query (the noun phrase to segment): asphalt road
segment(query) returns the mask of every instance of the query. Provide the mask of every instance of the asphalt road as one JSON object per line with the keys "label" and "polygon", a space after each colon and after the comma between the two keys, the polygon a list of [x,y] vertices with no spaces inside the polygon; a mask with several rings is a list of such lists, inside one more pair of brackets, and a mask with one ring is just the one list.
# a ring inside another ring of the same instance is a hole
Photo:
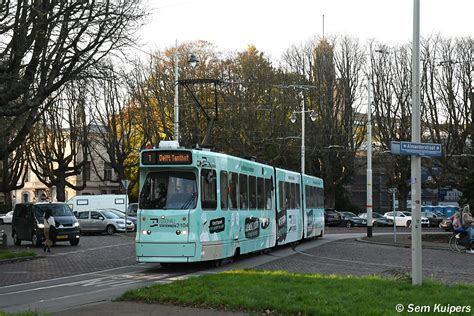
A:
{"label": "asphalt road", "polygon": [[[31,243],[27,242],[20,246],[11,246],[10,249],[32,249],[42,257],[33,260],[0,265],[0,310],[13,312],[34,309],[50,312],[58,312],[85,305],[95,304],[112,300],[129,288],[142,287],[150,284],[171,282],[177,279],[207,273],[215,273],[230,269],[252,268],[266,270],[285,270],[306,273],[331,273],[361,275],[373,274],[386,275],[402,275],[408,273],[411,263],[410,249],[368,244],[357,242],[356,238],[365,236],[367,228],[327,228],[326,237],[313,241],[303,242],[294,248],[283,247],[264,255],[253,255],[245,256],[233,263],[215,269],[205,265],[187,265],[172,269],[166,269],[156,265],[135,264],[134,239],[132,235],[101,235],[83,236],[78,246],[74,248],[67,243],[59,243],[52,249],[52,253],[43,253],[42,248],[32,248]],[[474,283],[474,279],[466,264],[466,260],[474,260],[472,255],[436,250],[423,249],[424,278],[434,278],[449,282],[461,281]],[[375,228],[374,233],[392,233],[392,228]],[[9,230],[10,226],[3,225],[0,229]],[[397,230],[408,232],[408,228]],[[428,229],[439,233],[439,229]]]}

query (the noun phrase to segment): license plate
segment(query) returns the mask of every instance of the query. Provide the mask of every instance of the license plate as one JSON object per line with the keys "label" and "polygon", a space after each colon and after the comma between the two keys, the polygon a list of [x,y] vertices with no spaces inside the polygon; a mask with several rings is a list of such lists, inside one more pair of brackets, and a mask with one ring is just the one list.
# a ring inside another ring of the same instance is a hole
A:
{"label": "license plate", "polygon": [[55,238],[58,239],[66,239],[69,237],[66,235],[59,235]]}

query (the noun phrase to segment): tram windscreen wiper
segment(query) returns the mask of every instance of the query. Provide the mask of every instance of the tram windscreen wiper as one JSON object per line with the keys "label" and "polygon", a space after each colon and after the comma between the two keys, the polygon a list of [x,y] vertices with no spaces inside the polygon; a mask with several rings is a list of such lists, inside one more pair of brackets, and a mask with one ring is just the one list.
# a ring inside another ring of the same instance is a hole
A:
{"label": "tram windscreen wiper", "polygon": [[181,207],[180,209],[184,209],[189,208],[189,207],[194,201],[197,196],[197,192],[193,193],[192,194],[185,202]]}

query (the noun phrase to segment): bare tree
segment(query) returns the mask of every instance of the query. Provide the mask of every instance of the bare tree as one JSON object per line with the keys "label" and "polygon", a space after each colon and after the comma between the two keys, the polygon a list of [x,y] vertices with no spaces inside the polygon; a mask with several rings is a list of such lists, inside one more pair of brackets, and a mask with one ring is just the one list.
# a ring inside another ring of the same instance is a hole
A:
{"label": "bare tree", "polygon": [[[391,141],[410,141],[411,111],[411,54],[408,46],[397,47],[389,50],[386,46],[381,50],[388,53],[379,54],[376,50],[380,50],[381,45],[372,41],[369,45],[370,66],[371,70],[369,73],[371,80],[373,92],[373,120],[376,126],[374,132],[380,151],[388,151],[391,147]],[[387,170],[389,174],[389,186],[396,186],[399,193],[400,209],[404,210],[406,207],[406,202],[409,194],[410,164],[409,158],[405,156],[394,156],[389,161],[393,164],[393,168],[389,168],[387,163]]]}
{"label": "bare tree", "polygon": [[[101,80],[96,80],[92,92],[92,94],[95,99],[91,107],[92,119],[93,124],[90,125],[90,140],[91,156],[95,156],[100,158],[100,162],[93,159],[90,159],[98,177],[101,181],[109,181],[119,183],[122,187],[122,181],[129,178],[130,169],[137,166],[136,154],[132,160],[133,153],[137,152],[140,148],[140,142],[135,141],[139,138],[138,130],[134,128],[138,119],[135,118],[135,108],[129,102],[130,99],[126,90],[122,88],[124,86],[123,81],[124,74],[120,74],[110,65],[104,68]],[[109,168],[115,171],[116,177],[111,177],[111,174],[100,174],[98,164],[101,163],[107,164]],[[132,188],[138,179],[132,179]]]}
{"label": "bare tree", "polygon": [[472,154],[472,144],[469,139],[472,126],[472,103],[470,95],[472,85],[473,41],[469,38],[455,40],[449,39],[444,39],[439,36],[434,36],[424,41],[423,49],[422,102],[423,124],[425,132],[424,137],[428,142],[439,143],[443,144],[442,157],[435,159],[425,159],[424,164],[428,169],[433,183],[438,189],[445,185],[452,185],[459,182],[457,178],[464,175],[468,168],[473,166],[469,162],[473,159],[464,159],[463,155]]}
{"label": "bare tree", "polygon": [[[0,135],[2,145],[0,149],[0,160],[7,164],[18,155],[11,155],[25,140],[34,122],[41,117],[41,105],[49,106],[45,101],[69,81],[90,76],[95,65],[107,55],[117,51],[135,41],[133,35],[145,15],[139,0],[99,1],[7,1],[0,3],[0,125],[5,127]],[[19,179],[15,169],[4,170],[0,191],[6,192],[16,186],[15,179]]]}
{"label": "bare tree", "polygon": [[[27,144],[30,149],[29,166],[41,182],[50,188],[56,186],[56,200],[65,201],[66,196],[65,192],[66,186],[75,190],[82,190],[86,184],[85,177],[86,159],[88,155],[88,148],[87,141],[88,135],[85,108],[86,98],[85,100],[86,90],[84,82],[70,82],[64,86],[59,96],[50,102],[54,102],[41,115],[29,136]],[[83,178],[81,185],[76,185],[75,178],[69,178],[81,174]]]}

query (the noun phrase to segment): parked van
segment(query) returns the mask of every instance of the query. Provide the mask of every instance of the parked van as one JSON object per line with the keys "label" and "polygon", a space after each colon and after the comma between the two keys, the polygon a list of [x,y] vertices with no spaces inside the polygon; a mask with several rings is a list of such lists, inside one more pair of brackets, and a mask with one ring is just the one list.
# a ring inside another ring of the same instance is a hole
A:
{"label": "parked van", "polygon": [[110,195],[82,195],[76,196],[72,198],[66,202],[71,208],[74,211],[88,210],[101,209],[107,209],[109,208],[116,209],[124,213],[126,212],[127,208],[127,198],[126,194],[118,195],[108,194]]}
{"label": "parked van", "polygon": [[69,207],[66,203],[56,202],[50,203],[45,202],[41,203],[19,203],[15,205],[12,221],[12,236],[15,245],[20,245],[23,240],[31,241],[35,247],[39,247],[45,239],[44,234],[44,215],[47,208],[51,209],[56,224],[57,232],[56,242],[63,241],[69,241],[72,246],[78,245],[80,238],[80,232],[79,223]]}

